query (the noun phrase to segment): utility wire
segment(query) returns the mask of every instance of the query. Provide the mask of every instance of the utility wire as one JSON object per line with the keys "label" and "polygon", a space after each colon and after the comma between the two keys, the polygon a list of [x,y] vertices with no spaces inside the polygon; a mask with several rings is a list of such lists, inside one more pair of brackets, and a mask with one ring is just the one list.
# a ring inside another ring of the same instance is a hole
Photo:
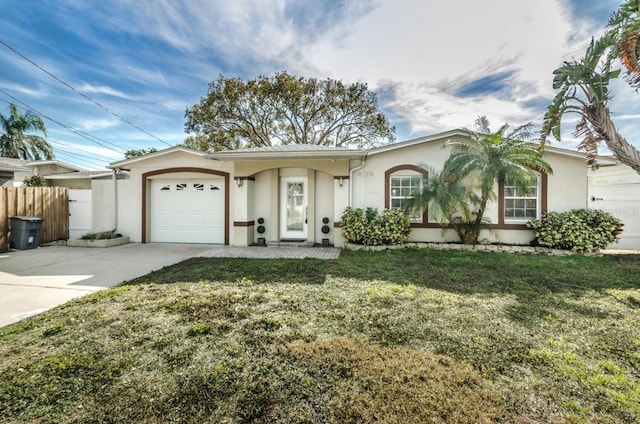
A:
{"label": "utility wire", "polygon": [[13,52],[42,71],[84,98],[98,106],[119,119],[140,131],[157,140],[166,145],[171,147],[171,145],[158,137],[145,130],[118,114],[108,108],[75,88],[58,77],[33,61],[2,40],[0,40],[0,43]]}
{"label": "utility wire", "polygon": [[[60,141],[48,138],[49,142],[53,145],[56,151],[62,156],[66,156],[73,157],[73,162],[78,163],[83,163],[87,166],[92,167],[103,166],[107,163],[111,162],[115,159],[88,152]],[[1,92],[9,96],[15,101],[19,103],[29,110],[47,119],[88,140],[120,155],[124,154],[123,153],[104,145],[97,141],[91,139],[89,136],[113,145],[121,150],[126,150],[107,141],[75,129],[66,125],[35,110],[30,106],[11,95],[0,89]],[[0,100],[9,104],[13,103],[1,98]],[[68,150],[59,146],[63,146],[74,150]],[[86,154],[77,153],[77,149]],[[89,159],[93,162],[88,162]],[[87,156],[92,155],[93,157]]]}
{"label": "utility wire", "polygon": [[79,166],[83,170],[89,170],[87,171],[96,170],[100,170],[105,169],[104,164],[96,164],[87,160],[89,159],[81,159],[77,158],[74,154],[68,152],[61,149],[58,149],[56,153],[56,159],[61,161]]}
{"label": "utility wire", "polygon": [[[0,92],[4,94],[25,107],[30,110],[36,113],[42,117],[51,121],[76,134],[84,138],[105,148],[115,152],[121,154],[127,150],[115,144],[98,137],[88,134],[69,126],[46,115],[34,108],[25,103],[8,93],[4,90],[0,88]],[[103,143],[113,146],[120,150],[115,150],[115,149],[104,144]],[[10,104],[12,102],[4,101]]]}
{"label": "utility wire", "polygon": [[55,148],[57,152],[61,152],[68,156],[71,156],[79,158],[84,158],[77,161],[82,161],[86,163],[92,162],[91,166],[99,165],[103,165],[107,162],[115,161],[105,158],[97,158],[74,151],[64,147],[58,142],[51,141]]}
{"label": "utility wire", "polygon": [[121,157],[115,158],[115,159],[103,154],[94,153],[83,149],[77,145],[72,144],[65,142],[59,140],[49,139],[53,144],[56,144],[68,149],[73,149],[69,151],[78,152],[82,152],[82,154],[92,156],[94,159],[102,161],[110,161],[119,160]]}
{"label": "utility wire", "polygon": [[[58,140],[48,138],[49,142],[54,146],[57,152],[61,152],[65,156],[74,157],[74,162],[79,163],[83,163],[91,167],[104,166],[105,162],[110,162],[116,159],[88,152]],[[10,97],[15,101],[21,104],[28,109],[40,115],[46,119],[50,120],[79,135],[92,142],[97,143],[97,142],[88,138],[89,137],[98,138],[89,134],[84,134],[80,131],[59,122],[42,114],[25,103],[5,92],[4,90],[0,89],[1,92]],[[102,146],[121,155],[123,153],[113,150],[106,146]],[[9,101],[0,98],[1,101],[11,104]],[[124,151],[124,149],[116,145],[113,145],[120,149]],[[81,151],[86,154],[77,153],[77,150]],[[83,159],[76,159],[78,158],[85,158]]]}

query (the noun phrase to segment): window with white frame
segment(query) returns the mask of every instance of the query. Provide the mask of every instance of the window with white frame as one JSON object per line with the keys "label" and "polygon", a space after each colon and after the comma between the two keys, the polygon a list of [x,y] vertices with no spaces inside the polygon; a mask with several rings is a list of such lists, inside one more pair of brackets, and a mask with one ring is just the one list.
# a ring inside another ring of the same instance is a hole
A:
{"label": "window with white frame", "polygon": [[[404,209],[409,199],[413,198],[414,193],[422,189],[422,181],[423,177],[418,175],[392,175],[389,182],[390,201],[389,204],[391,209]],[[415,216],[410,216],[411,221],[421,221],[422,217],[417,215]]]}
{"label": "window with white frame", "polygon": [[531,219],[536,219],[540,218],[540,178],[537,177],[534,185],[528,186],[525,192],[519,191],[511,182],[506,181],[504,185],[504,221],[520,221],[525,222]]}

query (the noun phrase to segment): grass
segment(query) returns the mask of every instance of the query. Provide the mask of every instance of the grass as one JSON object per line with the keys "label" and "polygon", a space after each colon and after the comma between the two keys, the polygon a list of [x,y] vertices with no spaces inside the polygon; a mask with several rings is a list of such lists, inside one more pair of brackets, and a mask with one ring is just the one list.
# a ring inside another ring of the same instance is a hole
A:
{"label": "grass", "polygon": [[120,286],[84,297],[45,313],[0,329],[0,422],[66,423],[71,422],[317,423],[404,422],[624,423],[640,421],[640,257],[553,257],[490,253],[408,249],[384,252],[345,252],[335,261],[310,260],[191,259]]}

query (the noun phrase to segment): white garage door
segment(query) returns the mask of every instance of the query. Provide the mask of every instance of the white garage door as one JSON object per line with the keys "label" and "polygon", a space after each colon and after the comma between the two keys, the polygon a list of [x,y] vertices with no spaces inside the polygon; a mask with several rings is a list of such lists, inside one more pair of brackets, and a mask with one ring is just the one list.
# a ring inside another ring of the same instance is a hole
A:
{"label": "white garage door", "polygon": [[635,250],[640,249],[640,184],[612,184],[608,185],[594,185],[589,187],[590,200],[588,208],[605,210],[623,221],[624,225],[622,234],[619,237],[619,243],[614,243],[608,247],[612,249],[631,249]]}
{"label": "white garage door", "polygon": [[150,210],[149,216],[150,224],[150,242],[195,243],[207,243],[224,244],[224,238],[225,199],[224,192],[224,179],[151,179]]}

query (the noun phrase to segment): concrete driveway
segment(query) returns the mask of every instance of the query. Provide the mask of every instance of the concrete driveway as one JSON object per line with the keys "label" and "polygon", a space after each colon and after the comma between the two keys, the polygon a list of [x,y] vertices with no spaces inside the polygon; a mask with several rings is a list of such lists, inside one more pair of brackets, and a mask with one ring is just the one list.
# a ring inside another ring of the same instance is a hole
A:
{"label": "concrete driveway", "polygon": [[110,248],[77,248],[62,246],[45,247],[29,250],[0,253],[0,326],[6,325],[64,303],[74,298],[105,288],[195,256],[205,256],[214,247],[210,245],[180,244],[140,244],[134,243]]}

